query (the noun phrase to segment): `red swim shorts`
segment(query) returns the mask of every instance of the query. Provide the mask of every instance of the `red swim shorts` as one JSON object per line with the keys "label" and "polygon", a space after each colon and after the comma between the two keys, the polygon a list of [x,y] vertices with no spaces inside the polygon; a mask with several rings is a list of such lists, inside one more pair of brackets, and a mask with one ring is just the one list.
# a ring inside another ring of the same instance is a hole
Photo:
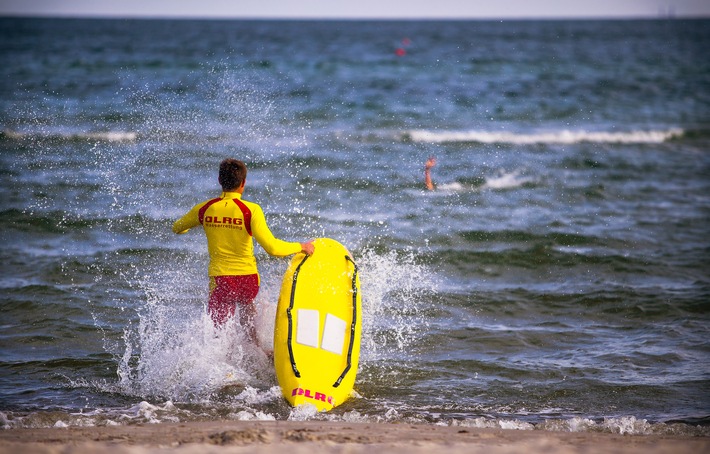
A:
{"label": "red swim shorts", "polygon": [[234,316],[237,305],[239,305],[240,321],[241,325],[252,325],[255,310],[253,302],[257,295],[259,290],[259,277],[256,273],[251,275],[233,276],[214,276],[210,277],[210,295],[208,303],[208,312],[216,326],[222,325],[230,318]]}

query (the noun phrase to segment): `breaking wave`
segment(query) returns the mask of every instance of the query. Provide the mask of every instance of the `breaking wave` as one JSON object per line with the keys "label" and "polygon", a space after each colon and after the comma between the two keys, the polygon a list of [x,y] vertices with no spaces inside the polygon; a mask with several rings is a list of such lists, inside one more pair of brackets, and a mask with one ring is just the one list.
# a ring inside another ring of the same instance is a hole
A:
{"label": "breaking wave", "polygon": [[660,143],[679,138],[684,135],[684,130],[677,127],[665,130],[635,131],[617,132],[601,131],[567,130],[527,133],[518,133],[503,131],[498,132],[474,130],[462,131],[448,131],[414,130],[407,131],[401,135],[402,140],[418,143],[482,143],[486,144],[503,143],[520,145],[541,144],[564,144],[589,143],[626,143],[630,144],[639,143]]}
{"label": "breaking wave", "polygon": [[69,141],[95,141],[118,142],[133,142],[137,140],[138,136],[137,132],[127,131],[89,131],[85,132],[65,131],[39,131],[25,132],[6,130],[0,133],[0,138],[12,140],[46,140]]}

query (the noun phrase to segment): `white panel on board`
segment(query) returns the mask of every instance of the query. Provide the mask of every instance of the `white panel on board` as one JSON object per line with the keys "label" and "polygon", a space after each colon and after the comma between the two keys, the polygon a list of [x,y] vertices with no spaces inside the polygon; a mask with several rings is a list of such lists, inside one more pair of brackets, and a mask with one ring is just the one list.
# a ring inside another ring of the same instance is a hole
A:
{"label": "white panel on board", "polygon": [[327,351],[340,355],[343,353],[343,347],[346,331],[346,322],[343,320],[331,314],[327,314],[326,317],[322,340],[321,344],[321,348]]}
{"label": "white panel on board", "polygon": [[296,342],[300,344],[317,348],[318,347],[319,329],[319,311],[307,309],[300,309],[297,311],[296,326]]}

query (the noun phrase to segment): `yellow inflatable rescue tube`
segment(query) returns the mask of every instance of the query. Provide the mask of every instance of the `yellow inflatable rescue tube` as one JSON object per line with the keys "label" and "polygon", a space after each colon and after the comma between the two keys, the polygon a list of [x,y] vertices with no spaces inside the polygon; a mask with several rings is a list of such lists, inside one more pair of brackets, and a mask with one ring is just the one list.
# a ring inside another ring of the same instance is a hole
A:
{"label": "yellow inflatable rescue tube", "polygon": [[315,241],[315,252],[311,257],[301,253],[294,256],[284,276],[276,314],[274,337],[274,361],[278,382],[287,401],[293,406],[308,404],[315,405],[319,411],[327,411],[344,402],[352,393],[358,366],[361,335],[361,299],[358,269],[350,254],[344,246],[332,239],[320,238]]}

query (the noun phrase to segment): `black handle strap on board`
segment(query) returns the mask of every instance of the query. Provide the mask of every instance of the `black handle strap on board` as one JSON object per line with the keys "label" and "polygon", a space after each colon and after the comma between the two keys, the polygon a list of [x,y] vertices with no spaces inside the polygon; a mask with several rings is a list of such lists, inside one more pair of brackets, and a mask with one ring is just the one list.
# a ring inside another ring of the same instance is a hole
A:
{"label": "black handle strap on board", "polygon": [[352,358],[352,353],[354,345],[355,334],[357,318],[357,278],[358,268],[354,261],[350,257],[349,255],[345,255],[345,259],[353,264],[354,270],[352,280],[352,295],[353,293],[352,308],[353,312],[351,326],[351,332],[347,358],[347,364],[344,370],[333,385],[334,389],[338,387],[351,368]]}
{"label": "black handle strap on board", "polygon": [[294,303],[295,294],[298,275],[301,267],[310,255],[305,255],[303,259],[299,264],[294,272],[290,297],[290,303],[288,309],[287,307],[288,331],[287,342],[289,355],[291,364],[294,374],[297,378],[301,377],[300,373],[297,368],[295,361],[292,345],[293,322],[292,315],[292,310]]}

